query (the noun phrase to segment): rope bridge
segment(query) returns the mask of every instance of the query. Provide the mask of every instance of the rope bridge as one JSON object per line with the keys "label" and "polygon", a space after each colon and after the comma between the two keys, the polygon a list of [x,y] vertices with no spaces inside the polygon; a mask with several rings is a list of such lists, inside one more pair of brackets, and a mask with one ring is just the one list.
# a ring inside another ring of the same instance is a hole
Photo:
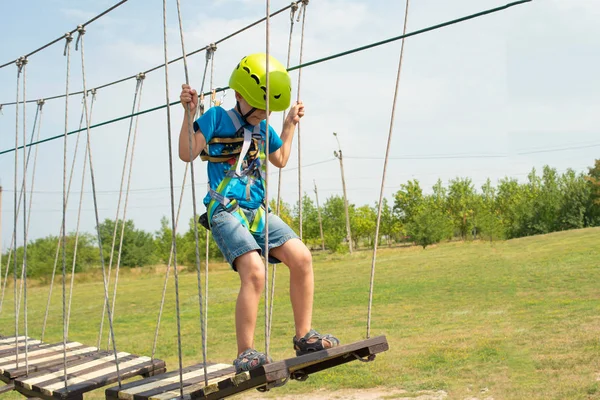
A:
{"label": "rope bridge", "polygon": [[[266,28],[266,54],[270,48],[270,18],[290,9],[290,29],[287,64],[288,71],[298,69],[298,99],[300,98],[301,68],[398,40],[402,41],[383,172],[375,236],[379,235],[383,193],[402,66],[405,38],[499,11],[531,1],[522,0],[407,34],[409,0],[406,1],[403,32],[400,36],[302,64],[306,11],[309,0],[298,0],[274,13],[270,13],[270,1],[266,0],[266,16],[244,28],[201,49],[186,54],[180,2],[176,2],[182,53],[182,57],[169,61],[167,37],[167,1],[163,0],[163,31],[164,63],[147,71],[88,90],[86,80],[84,45],[85,27],[127,1],[123,0],[76,29],[24,56],[0,66],[18,65],[16,101],[0,105],[16,105],[15,147],[0,154],[15,151],[14,211],[14,227],[4,277],[0,258],[0,313],[2,309],[11,260],[13,264],[15,327],[13,336],[0,336],[0,380],[7,384],[0,388],[0,394],[14,389],[25,396],[46,399],[82,399],[84,393],[115,383],[119,385],[106,390],[106,399],[220,399],[253,388],[264,391],[284,384],[290,380],[305,381],[311,374],[356,360],[368,362],[389,348],[385,336],[371,337],[371,317],[377,247],[376,239],[373,253],[365,340],[270,363],[250,371],[237,374],[231,364],[211,363],[207,361],[208,265],[208,230],[203,292],[197,224],[194,230],[198,296],[202,342],[202,363],[184,368],[182,353],[176,235],[188,171],[191,179],[194,219],[197,220],[194,165],[192,160],[186,167],[177,210],[175,202],[171,138],[171,114],[169,94],[168,68],[171,63],[183,60],[185,81],[189,84],[187,57],[201,51],[207,52],[198,107],[193,117],[203,114],[205,96],[210,96],[211,105],[218,105],[215,94],[226,89],[213,86],[214,59],[218,44],[264,21]],[[166,107],[171,207],[172,245],[166,270],[151,357],[139,356],[118,350],[113,325],[123,242],[124,223],[116,246],[119,219],[126,220],[139,116]],[[38,143],[63,138],[63,212],[48,298],[40,339],[29,337],[27,293],[27,236],[31,213]],[[68,340],[79,229],[86,174],[88,167],[91,182],[103,281],[102,311],[97,344],[92,346]],[[110,255],[106,267],[102,248],[90,129],[122,119],[130,119]],[[33,129],[28,142],[25,118],[26,104],[34,101],[26,99],[26,69],[28,57],[63,40],[66,63],[65,93],[45,99],[65,98],[65,127],[62,135],[39,141],[45,100],[36,100],[37,106]],[[167,373],[165,362],[155,358],[158,338],[171,266],[174,272],[179,369]],[[127,81],[134,78],[136,82],[131,114],[92,126],[92,113],[98,89]],[[67,286],[66,241],[66,213],[76,162],[81,132],[85,132],[85,150],[75,237],[75,245],[70,284]],[[60,343],[46,343],[45,337],[55,276],[61,259],[63,339]],[[163,67],[165,72],[166,105],[141,111],[142,90],[146,74]],[[265,353],[269,353],[272,324],[275,270],[272,265],[269,288],[269,264],[265,260]],[[69,93],[72,40],[76,33],[75,50],[80,50],[83,91]],[[82,94],[82,106],[79,130],[68,131],[69,96]],[[290,67],[290,59],[294,21],[298,22],[302,19],[299,66]],[[23,206],[23,260],[18,277],[17,244],[18,217]],[[68,174],[67,145],[71,134],[77,134],[75,149]],[[16,187],[20,148],[23,177],[21,188]],[[107,350],[101,350],[105,318],[108,322]],[[301,153],[300,130],[298,125],[298,175],[301,182]],[[27,185],[27,172],[31,159],[31,150],[34,146],[31,186]],[[19,333],[19,317],[22,297],[25,333]],[[130,383],[122,381],[141,374],[145,379]],[[23,110],[23,127],[19,126],[19,105]],[[205,80],[210,69],[209,90],[205,92]],[[268,174],[265,200],[268,204]],[[303,189],[299,186],[300,208]],[[18,141],[22,128],[22,146]],[[279,212],[280,195],[278,191],[277,202]],[[189,136],[194,134],[190,125]]]}

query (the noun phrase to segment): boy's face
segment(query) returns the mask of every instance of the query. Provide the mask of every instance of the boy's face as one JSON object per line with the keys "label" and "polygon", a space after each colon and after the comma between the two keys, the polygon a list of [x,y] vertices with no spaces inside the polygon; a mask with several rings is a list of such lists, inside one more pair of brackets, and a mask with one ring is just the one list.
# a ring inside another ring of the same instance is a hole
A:
{"label": "boy's face", "polygon": [[[266,119],[267,115],[266,110],[256,109],[251,115],[247,117],[248,123],[252,125],[257,125],[262,121]],[[236,100],[239,102],[242,115],[244,115],[250,111],[253,107],[249,105],[246,101],[240,94],[236,92]]]}

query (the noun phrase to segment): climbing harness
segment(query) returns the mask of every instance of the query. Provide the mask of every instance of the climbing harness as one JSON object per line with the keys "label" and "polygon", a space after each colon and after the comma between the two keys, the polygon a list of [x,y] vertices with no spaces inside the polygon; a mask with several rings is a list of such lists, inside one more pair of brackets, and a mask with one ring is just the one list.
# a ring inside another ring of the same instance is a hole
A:
{"label": "climbing harness", "polygon": [[260,181],[264,184],[265,176],[264,170],[266,159],[260,125],[256,125],[252,131],[241,124],[234,110],[228,110],[227,113],[237,131],[233,138],[214,138],[207,144],[229,144],[235,146],[219,155],[215,156],[206,155],[201,158],[210,162],[228,162],[232,165],[225,177],[215,190],[210,189],[209,194],[211,199],[207,208],[207,214],[199,218],[202,225],[210,227],[210,222],[216,210],[220,206],[237,218],[251,233],[259,233],[263,231],[265,224],[265,208],[262,204],[252,221],[249,221],[244,212],[239,206],[237,200],[229,197],[235,187],[239,185],[245,185],[245,198],[250,201],[250,191],[253,184]]}

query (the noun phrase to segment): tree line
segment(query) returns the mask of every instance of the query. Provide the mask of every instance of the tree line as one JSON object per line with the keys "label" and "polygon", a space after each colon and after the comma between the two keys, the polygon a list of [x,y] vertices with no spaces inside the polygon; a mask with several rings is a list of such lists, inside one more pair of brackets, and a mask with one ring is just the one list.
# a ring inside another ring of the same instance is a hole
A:
{"label": "tree line", "polygon": [[[535,169],[530,172],[525,182],[520,183],[514,178],[502,178],[495,187],[488,178],[478,191],[470,178],[454,178],[445,185],[439,180],[427,194],[417,180],[411,180],[401,185],[391,200],[383,199],[378,244],[390,246],[402,243],[413,243],[425,247],[446,240],[502,240],[571,229],[600,226],[600,159],[586,174],[568,170],[563,173],[547,166],[539,173]],[[172,234],[170,222],[166,217],[162,217],[159,229],[152,233],[136,228],[132,220],[114,222],[108,219],[101,223],[99,231],[105,265],[118,263],[126,268],[168,263],[171,255]],[[304,194],[302,201],[302,224],[303,240],[313,250],[324,248],[333,252],[344,252],[348,249],[344,197],[336,195],[329,196],[319,210],[309,195]],[[62,271],[62,253],[57,235],[32,240],[27,247],[28,277],[50,277],[55,264]],[[78,272],[97,267],[101,265],[96,233],[70,233],[66,238],[66,270]],[[374,246],[378,204],[358,206],[349,203],[351,239],[355,248],[370,248]],[[177,234],[177,264],[192,267],[196,265],[194,222],[191,218],[186,229]],[[293,207],[283,201],[278,206],[273,198],[270,204],[272,212],[278,209],[280,217],[298,232],[299,228],[299,208],[297,202]],[[206,231],[198,224],[200,257],[203,262],[206,252]],[[208,240],[210,260],[224,260],[214,241]],[[14,260],[9,263],[7,251],[2,257],[3,271],[14,268]],[[22,266],[23,248],[17,248],[17,266]],[[324,230],[321,238],[320,220]]]}

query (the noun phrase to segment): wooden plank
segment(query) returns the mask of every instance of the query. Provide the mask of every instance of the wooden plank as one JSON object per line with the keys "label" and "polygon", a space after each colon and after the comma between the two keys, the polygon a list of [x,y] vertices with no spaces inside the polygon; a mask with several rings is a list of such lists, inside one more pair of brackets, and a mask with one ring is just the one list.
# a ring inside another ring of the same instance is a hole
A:
{"label": "wooden plank", "polygon": [[[16,350],[14,344],[12,346],[8,346],[6,347],[2,350],[0,350],[0,358],[2,358],[11,354],[15,354]],[[28,352],[42,348],[48,346],[48,344],[41,343],[38,343],[34,344],[29,344],[27,348]],[[19,353],[24,353],[26,347],[24,343],[20,343],[18,350]]]}
{"label": "wooden plank", "polygon": [[[22,362],[19,368],[14,367],[10,368],[6,368],[3,374],[12,378],[18,377],[31,374],[65,362],[65,356],[62,351],[56,354],[29,361],[28,369]],[[66,362],[70,363],[74,361],[86,358],[91,354],[98,352],[96,347],[81,347],[83,348],[69,349],[66,354]]]}
{"label": "wooden plank", "polygon": [[[63,356],[63,343],[57,345],[46,347],[30,352],[26,355],[25,353],[21,353],[17,359],[16,355],[12,354],[6,357],[0,358],[0,373],[5,375],[12,370],[25,366],[26,358],[30,366],[41,360],[41,362],[47,362],[49,357],[59,358]],[[70,343],[67,343],[67,353],[84,349],[86,347],[80,343],[74,342]],[[20,366],[17,368],[17,364]]]}
{"label": "wooden plank", "polygon": [[[14,351],[15,347],[15,343],[13,340],[13,342],[5,344],[0,344],[0,353],[8,350],[9,351]],[[37,340],[29,339],[27,343],[29,347],[37,346],[43,343],[39,340]],[[17,342],[19,348],[24,348],[25,346],[25,340],[21,340]]]}
{"label": "wooden plank", "polygon": [[385,336],[377,337],[353,343],[311,353],[302,356],[267,364],[263,366],[268,383],[286,378],[289,374],[310,366],[316,364],[321,363],[329,359],[336,357],[343,357],[365,348],[372,348],[378,352],[389,350]]}
{"label": "wooden plank", "polygon": [[190,399],[198,399],[215,400],[234,395],[246,390],[280,382],[290,376],[299,375],[308,376],[307,370],[311,373],[352,361],[357,359],[351,354],[356,354],[360,357],[366,357],[389,349],[385,336],[377,337],[320,351],[297,357],[267,364],[250,372],[248,377],[241,382],[237,376],[222,379],[217,383],[218,391],[206,393],[202,388],[189,394]]}
{"label": "wooden plank", "polygon": [[[180,375],[178,370],[171,373],[153,377],[142,381],[135,382],[130,386],[126,388],[116,389],[116,398],[124,400],[132,400],[153,398],[171,390],[179,390],[180,386]],[[204,381],[204,369],[202,364],[191,366],[183,370],[183,384],[184,388]],[[213,375],[220,375],[231,371],[233,367],[229,364],[210,364],[206,366],[209,379]],[[108,394],[110,389],[106,389]]]}
{"label": "wooden plank", "polygon": [[[64,382],[64,366],[55,366],[40,374],[18,380],[18,385],[32,390],[34,385],[38,386],[42,386],[46,383]],[[83,371],[92,371],[97,367],[114,361],[114,354],[106,352],[100,352],[96,358],[96,356],[92,356],[80,362],[74,363],[67,366],[67,376],[69,377]],[[120,360],[131,355],[128,353],[122,352],[117,354],[118,360]]]}
{"label": "wooden plank", "polygon": [[[13,336],[11,337],[5,337],[1,339],[0,340],[0,345],[7,344],[13,344],[14,346],[15,341],[15,337]],[[17,341],[24,341],[26,337],[27,336],[18,336],[17,339]],[[33,340],[33,338],[29,338],[29,340]]]}
{"label": "wooden plank", "polygon": [[[100,352],[87,356],[83,359],[70,364],[67,366],[68,386],[65,390],[64,377],[64,368],[57,365],[41,373],[24,378],[15,380],[16,390],[24,394],[33,394],[44,399],[79,399],[84,393],[115,382],[118,380],[114,358],[114,354],[107,352]],[[138,375],[146,375],[164,372],[165,364],[163,360],[152,360],[147,357],[140,357],[126,353],[118,353],[120,374],[122,380]]]}

